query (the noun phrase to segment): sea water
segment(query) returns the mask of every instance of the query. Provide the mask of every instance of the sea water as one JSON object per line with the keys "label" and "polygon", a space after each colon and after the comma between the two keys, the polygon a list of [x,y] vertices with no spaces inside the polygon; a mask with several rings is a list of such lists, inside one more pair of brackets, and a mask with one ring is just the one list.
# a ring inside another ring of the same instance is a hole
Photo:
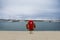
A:
{"label": "sea water", "polygon": [[[26,27],[26,23],[28,22],[23,21],[21,22],[0,22],[0,31],[27,31]],[[60,22],[49,22],[51,23],[47,22],[35,22],[36,26],[35,31],[60,31]]]}

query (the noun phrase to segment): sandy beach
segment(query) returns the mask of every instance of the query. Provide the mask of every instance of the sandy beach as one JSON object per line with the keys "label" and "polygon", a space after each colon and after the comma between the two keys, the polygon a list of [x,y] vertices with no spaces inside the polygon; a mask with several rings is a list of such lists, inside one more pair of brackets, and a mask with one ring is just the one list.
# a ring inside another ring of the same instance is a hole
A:
{"label": "sandy beach", "polygon": [[60,31],[33,31],[33,33],[31,34],[29,34],[29,31],[0,31],[0,40],[60,40]]}

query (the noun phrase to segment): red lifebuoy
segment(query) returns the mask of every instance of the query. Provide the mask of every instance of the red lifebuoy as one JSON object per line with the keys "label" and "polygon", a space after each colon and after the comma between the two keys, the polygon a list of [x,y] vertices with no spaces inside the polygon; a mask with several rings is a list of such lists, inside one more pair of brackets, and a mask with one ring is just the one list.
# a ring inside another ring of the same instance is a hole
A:
{"label": "red lifebuoy", "polygon": [[35,24],[33,20],[29,20],[26,26],[29,31],[33,31],[35,27]]}

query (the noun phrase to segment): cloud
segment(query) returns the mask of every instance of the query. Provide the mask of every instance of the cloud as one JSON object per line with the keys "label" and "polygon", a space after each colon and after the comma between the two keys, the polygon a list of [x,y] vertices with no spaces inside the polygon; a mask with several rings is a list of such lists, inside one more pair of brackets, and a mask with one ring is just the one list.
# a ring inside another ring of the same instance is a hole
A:
{"label": "cloud", "polygon": [[[2,0],[2,5],[1,3],[2,8],[0,13],[0,15],[1,13],[0,18],[10,18],[14,19],[12,18],[17,19],[32,19],[30,18],[35,19],[37,19],[37,17],[40,18],[53,18],[51,17],[56,15],[55,14],[59,12],[59,10],[58,5],[59,7],[58,3],[59,5],[58,0]],[[59,14],[56,16],[57,17]],[[54,16],[54,18],[55,18],[55,17]]]}

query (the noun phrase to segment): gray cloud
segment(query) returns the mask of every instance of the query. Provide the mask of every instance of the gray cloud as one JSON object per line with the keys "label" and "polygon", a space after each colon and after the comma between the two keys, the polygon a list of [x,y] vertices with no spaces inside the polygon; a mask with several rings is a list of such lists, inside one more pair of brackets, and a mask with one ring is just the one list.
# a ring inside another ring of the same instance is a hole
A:
{"label": "gray cloud", "polygon": [[59,17],[60,11],[59,12],[60,8],[59,6],[60,6],[59,0],[1,0],[1,6],[0,4],[1,8],[0,12],[1,10],[0,14],[0,18],[10,18],[14,19],[12,18],[17,19],[32,19],[30,18],[34,19],[38,19],[36,18],[42,19],[40,18],[45,18],[50,19],[48,18],[53,19],[58,19],[56,18],[60,19],[60,15]]}

